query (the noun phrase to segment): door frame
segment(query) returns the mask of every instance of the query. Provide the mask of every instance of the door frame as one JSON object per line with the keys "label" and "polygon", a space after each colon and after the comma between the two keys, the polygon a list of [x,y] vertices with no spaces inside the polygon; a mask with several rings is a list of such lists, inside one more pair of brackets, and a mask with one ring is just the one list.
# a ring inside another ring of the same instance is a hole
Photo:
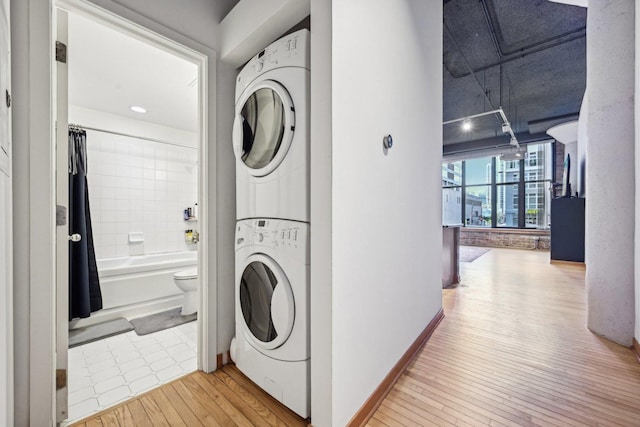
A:
{"label": "door frame", "polygon": [[[166,36],[117,14],[102,8],[86,0],[53,0],[54,12],[52,18],[54,29],[58,9],[84,16],[100,24],[105,25],[145,43],[177,56],[192,63],[198,67],[198,121],[199,125],[198,152],[198,208],[201,242],[198,248],[198,285],[200,293],[199,301],[197,363],[198,369],[208,372],[215,370],[217,366],[216,347],[217,338],[216,305],[210,302],[215,301],[216,289],[215,279],[210,286],[209,277],[215,277],[214,271],[209,271],[209,264],[208,242],[210,237],[215,238],[215,232],[211,233],[208,218],[210,208],[215,207],[215,203],[209,203],[210,190],[208,168],[209,150],[208,146],[209,130],[216,123],[211,123],[209,107],[209,73],[211,64],[207,61],[213,56],[206,48],[200,49],[198,45],[194,48],[185,45],[184,40],[176,41],[176,37]],[[55,78],[52,83],[54,93],[53,98],[54,106],[57,98]],[[73,47],[69,46],[69,53],[71,56]],[[68,320],[63,326],[68,328]],[[215,63],[212,69],[215,73]]]}

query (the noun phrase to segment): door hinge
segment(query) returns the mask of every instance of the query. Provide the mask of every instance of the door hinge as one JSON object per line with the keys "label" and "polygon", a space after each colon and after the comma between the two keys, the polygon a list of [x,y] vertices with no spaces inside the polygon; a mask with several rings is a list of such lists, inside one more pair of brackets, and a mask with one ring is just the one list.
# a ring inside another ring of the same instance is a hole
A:
{"label": "door hinge", "polygon": [[57,369],[56,372],[56,390],[59,390],[64,388],[67,387],[67,370],[65,369]]}
{"label": "door hinge", "polygon": [[6,90],[6,95],[5,100],[7,108],[10,108],[11,106],[11,96],[8,90]]}
{"label": "door hinge", "polygon": [[56,61],[59,62],[63,63],[67,63],[67,47],[64,43],[57,41],[56,42]]}
{"label": "door hinge", "polygon": [[67,210],[66,206],[56,205],[56,225],[59,226],[63,226],[67,224]]}

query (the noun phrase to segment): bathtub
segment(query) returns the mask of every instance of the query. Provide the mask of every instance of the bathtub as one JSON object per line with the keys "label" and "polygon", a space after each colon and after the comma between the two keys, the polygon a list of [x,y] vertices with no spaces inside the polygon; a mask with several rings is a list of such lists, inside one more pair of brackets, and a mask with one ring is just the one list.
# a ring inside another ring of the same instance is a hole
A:
{"label": "bathtub", "polygon": [[103,309],[93,313],[89,318],[81,319],[75,319],[70,322],[70,329],[88,326],[121,317],[131,318],[180,306],[182,302],[183,295],[173,282],[173,275],[177,272],[197,265],[197,252],[193,251],[105,259],[97,261],[103,304]]}

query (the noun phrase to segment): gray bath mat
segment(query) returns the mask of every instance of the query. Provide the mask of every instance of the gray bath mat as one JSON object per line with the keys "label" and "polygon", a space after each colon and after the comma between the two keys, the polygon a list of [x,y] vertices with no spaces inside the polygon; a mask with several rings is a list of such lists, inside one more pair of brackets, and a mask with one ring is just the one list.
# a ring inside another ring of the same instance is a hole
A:
{"label": "gray bath mat", "polygon": [[459,249],[459,258],[460,262],[472,262],[481,256],[490,251],[490,248],[463,246],[461,245]]}
{"label": "gray bath mat", "polygon": [[137,335],[144,335],[148,334],[173,327],[196,320],[197,318],[197,313],[184,316],[181,315],[181,308],[176,308],[171,310],[135,319],[130,321],[134,328]]}
{"label": "gray bath mat", "polygon": [[106,338],[112,336],[130,331],[134,329],[131,323],[124,318],[119,318],[109,321],[81,328],[74,329],[69,331],[69,349],[77,346]]}

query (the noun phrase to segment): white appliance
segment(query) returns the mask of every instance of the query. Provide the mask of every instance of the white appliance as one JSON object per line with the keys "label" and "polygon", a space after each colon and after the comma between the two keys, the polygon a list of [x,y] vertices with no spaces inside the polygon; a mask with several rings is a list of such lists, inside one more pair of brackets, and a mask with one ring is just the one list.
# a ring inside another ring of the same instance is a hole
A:
{"label": "white appliance", "polygon": [[310,138],[309,121],[310,78],[309,31],[305,29],[288,35],[271,44],[250,60],[238,75],[236,83],[236,106],[233,130],[233,146],[236,159],[237,219],[256,218],[283,218],[305,222],[310,222],[309,195],[309,142]]}
{"label": "white appliance", "polygon": [[236,228],[236,334],[233,352],[233,358],[239,370],[276,399],[304,418],[310,417],[310,384],[309,285],[310,272],[309,257],[309,224],[294,221],[271,219],[251,219],[238,222]]}

